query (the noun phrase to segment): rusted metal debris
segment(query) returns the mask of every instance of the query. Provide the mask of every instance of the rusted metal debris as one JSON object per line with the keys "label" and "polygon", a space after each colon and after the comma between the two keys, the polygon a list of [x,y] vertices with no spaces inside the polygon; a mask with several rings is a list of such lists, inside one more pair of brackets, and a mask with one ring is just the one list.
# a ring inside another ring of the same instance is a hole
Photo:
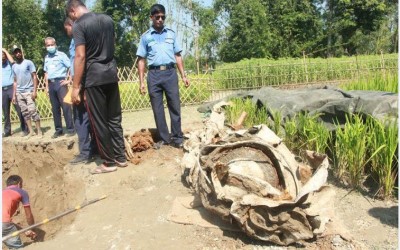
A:
{"label": "rusted metal debris", "polygon": [[[327,201],[332,201],[333,192],[326,184],[328,173],[328,158],[324,155],[320,155],[310,151],[306,153],[308,160],[308,164],[296,161],[295,157],[276,135],[266,125],[260,125],[247,130],[233,131],[224,126],[224,116],[222,107],[227,103],[221,103],[215,106],[210,118],[205,123],[203,130],[191,132],[185,144],[186,152],[182,160],[183,176],[187,182],[201,198],[202,204],[207,210],[224,219],[236,224],[248,235],[253,238],[271,242],[281,245],[288,245],[303,240],[307,240],[315,238],[323,233],[331,215],[324,210]],[[318,200],[325,200],[322,205]]]}

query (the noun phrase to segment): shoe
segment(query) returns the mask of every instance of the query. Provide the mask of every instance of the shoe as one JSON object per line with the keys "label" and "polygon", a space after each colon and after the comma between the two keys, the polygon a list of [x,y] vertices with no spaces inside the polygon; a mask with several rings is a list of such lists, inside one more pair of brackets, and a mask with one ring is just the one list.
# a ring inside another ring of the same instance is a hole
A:
{"label": "shoe", "polygon": [[170,144],[164,141],[160,141],[158,142],[153,144],[153,148],[157,150],[159,150],[162,146],[167,145],[168,145]]}
{"label": "shoe", "polygon": [[3,133],[2,135],[3,139],[5,137],[7,137],[11,136],[11,133]]}
{"label": "shoe", "polygon": [[70,132],[72,133],[66,133],[66,137],[70,137],[75,136],[75,132]]}
{"label": "shoe", "polygon": [[90,157],[86,157],[81,155],[76,156],[74,159],[73,159],[70,161],[68,162],[73,165],[80,164],[86,164],[90,162],[91,161]]}
{"label": "shoe", "polygon": [[24,137],[29,135],[29,132],[28,131],[24,131],[22,132],[21,133],[21,137]]}
{"label": "shoe", "polygon": [[180,143],[172,142],[170,145],[173,147],[180,149],[184,148],[183,147],[183,143]]}
{"label": "shoe", "polygon": [[53,139],[63,136],[63,133],[59,133],[55,132],[51,137]]}

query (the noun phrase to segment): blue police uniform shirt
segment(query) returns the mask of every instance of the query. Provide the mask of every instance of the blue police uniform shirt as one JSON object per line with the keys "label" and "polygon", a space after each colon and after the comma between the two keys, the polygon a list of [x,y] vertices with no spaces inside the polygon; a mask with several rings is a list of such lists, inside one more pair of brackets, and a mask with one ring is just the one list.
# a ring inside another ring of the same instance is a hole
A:
{"label": "blue police uniform shirt", "polygon": [[75,43],[73,38],[70,43],[69,49],[70,61],[70,75],[73,76],[74,76],[74,66],[75,50]]}
{"label": "blue police uniform shirt", "polygon": [[136,55],[147,59],[147,66],[157,66],[164,65],[174,63],[176,63],[175,54],[176,54],[182,51],[176,40],[176,33],[172,30],[166,27],[159,33],[152,27],[142,35],[140,41]]}
{"label": "blue police uniform shirt", "polygon": [[15,62],[12,66],[13,72],[14,72],[17,84],[17,87],[16,92],[22,93],[27,92],[32,92],[34,86],[32,77],[32,73],[37,71],[32,61],[25,59],[19,64]]}
{"label": "blue police uniform shirt", "polygon": [[2,87],[5,87],[12,86],[14,81],[14,74],[12,70],[12,66],[10,62],[7,59],[6,63],[3,63],[2,66]]}
{"label": "blue police uniform shirt", "polygon": [[70,66],[70,60],[66,54],[62,52],[57,50],[54,54],[47,54],[45,57],[44,67],[44,71],[48,73],[48,79],[63,78],[65,78],[67,74],[67,70]]}

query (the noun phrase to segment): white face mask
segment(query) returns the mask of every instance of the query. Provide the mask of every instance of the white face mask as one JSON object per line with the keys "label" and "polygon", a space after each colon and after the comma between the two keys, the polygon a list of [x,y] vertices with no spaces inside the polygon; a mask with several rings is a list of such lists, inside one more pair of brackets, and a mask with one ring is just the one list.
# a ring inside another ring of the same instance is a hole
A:
{"label": "white face mask", "polygon": [[48,52],[48,53],[52,54],[56,52],[56,46],[48,46],[50,47],[46,47],[46,49]]}

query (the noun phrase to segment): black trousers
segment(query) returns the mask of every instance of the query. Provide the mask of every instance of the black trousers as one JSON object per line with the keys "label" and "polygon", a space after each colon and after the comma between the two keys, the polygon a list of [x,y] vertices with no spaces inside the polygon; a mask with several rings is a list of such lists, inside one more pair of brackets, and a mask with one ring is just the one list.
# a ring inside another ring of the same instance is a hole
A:
{"label": "black trousers", "polygon": [[116,160],[119,162],[126,162],[125,149],[123,137],[121,105],[118,83],[105,84],[105,85],[89,87],[85,88],[86,100],[90,122],[97,144],[97,148],[102,159],[108,162],[113,162]]}
{"label": "black trousers", "polygon": [[[163,70],[149,70],[147,78],[148,86],[148,90],[156,125],[161,140],[168,143],[172,142],[179,143],[183,143],[183,134],[181,128],[181,111],[179,91],[178,78],[175,67],[171,69]],[[171,136],[170,136],[167,124],[164,110],[163,99],[164,92],[165,94],[171,122]]]}
{"label": "black trousers", "polygon": [[[3,133],[6,134],[11,134],[11,116],[10,118],[11,112],[11,105],[13,94],[13,86],[9,86],[11,87],[4,87],[2,91],[2,107],[4,119],[4,128]],[[21,131],[25,132],[29,132],[27,127],[19,106],[15,104],[13,104],[14,107],[16,111],[20,121],[20,125]]]}

